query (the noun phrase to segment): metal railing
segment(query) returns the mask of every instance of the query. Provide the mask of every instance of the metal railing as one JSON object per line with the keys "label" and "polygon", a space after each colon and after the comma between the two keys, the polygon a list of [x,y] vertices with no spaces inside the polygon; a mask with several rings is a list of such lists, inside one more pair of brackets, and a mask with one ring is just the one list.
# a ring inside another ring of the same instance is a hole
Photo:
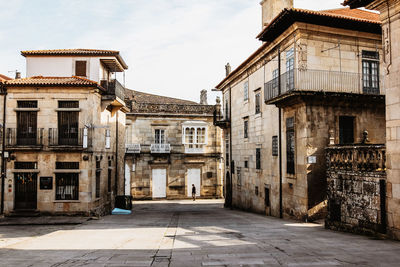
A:
{"label": "metal railing", "polygon": [[141,151],[141,145],[139,144],[125,144],[125,153],[140,153]]}
{"label": "metal railing", "polygon": [[373,172],[384,172],[386,169],[386,149],[384,145],[361,145],[347,146],[338,145],[326,148],[326,152],[327,166],[328,170],[339,170],[350,171]]}
{"label": "metal railing", "polygon": [[185,153],[190,154],[200,154],[205,152],[205,150],[204,146],[196,147],[189,147],[187,144],[185,147]]}
{"label": "metal railing", "polygon": [[153,153],[170,153],[171,151],[171,149],[170,144],[151,144],[150,148],[150,152]]}
{"label": "metal railing", "polygon": [[125,96],[125,89],[118,80],[114,79],[110,80],[101,80],[100,82],[101,86],[107,90],[106,94],[109,95],[114,95],[118,97],[123,100],[124,100]]}
{"label": "metal railing", "polygon": [[43,144],[43,128],[29,128],[25,129],[11,128],[7,128],[6,131],[6,146],[12,146],[16,147],[21,146],[42,146]]}
{"label": "metal railing", "polygon": [[92,141],[92,131],[87,128],[75,128],[63,129],[61,130],[57,128],[49,128],[48,135],[48,142],[49,146],[72,146],[86,148],[91,147]]}
{"label": "metal railing", "polygon": [[274,78],[265,84],[264,91],[265,102],[288,92],[295,91],[327,92],[362,94],[383,95],[385,94],[383,82],[383,77],[379,77],[379,80],[374,87],[370,86],[365,86],[363,82],[363,75],[358,73],[342,72],[319,70],[304,70],[294,69],[285,73],[280,76],[281,88],[280,93],[278,86],[278,78]]}

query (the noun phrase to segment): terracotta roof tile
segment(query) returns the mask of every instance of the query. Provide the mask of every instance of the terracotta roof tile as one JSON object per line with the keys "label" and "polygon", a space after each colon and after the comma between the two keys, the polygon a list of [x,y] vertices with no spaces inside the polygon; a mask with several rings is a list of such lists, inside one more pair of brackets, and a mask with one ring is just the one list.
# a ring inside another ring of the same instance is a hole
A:
{"label": "terracotta roof tile", "polygon": [[323,10],[318,12],[325,14],[329,14],[346,17],[349,18],[354,18],[362,20],[364,20],[372,22],[379,22],[380,24],[380,18],[379,14],[359,9],[341,8],[339,9]]}
{"label": "terracotta roof tile", "polygon": [[114,56],[119,54],[119,51],[113,50],[90,49],[89,49],[52,49],[48,50],[31,50],[21,51],[22,56],[33,55],[90,55],[95,56],[99,55]]}
{"label": "terracotta roof tile", "polygon": [[369,4],[375,0],[346,0],[341,4],[345,6],[347,5],[351,7],[349,8],[356,8],[365,6]]}
{"label": "terracotta roof tile", "polygon": [[3,81],[12,80],[12,78],[10,78],[4,75],[0,74],[0,81]]}
{"label": "terracotta roof tile", "polygon": [[49,77],[37,76],[33,76],[33,77],[17,79],[6,81],[3,83],[9,86],[85,86],[83,87],[90,86],[97,87],[103,89],[97,82],[84,78],[75,76],[69,77]]}
{"label": "terracotta roof tile", "polygon": [[174,98],[157,95],[146,93],[128,89],[125,93],[127,98],[131,99],[132,100],[137,103],[159,104],[174,104],[193,105],[200,105],[199,103],[192,101]]}

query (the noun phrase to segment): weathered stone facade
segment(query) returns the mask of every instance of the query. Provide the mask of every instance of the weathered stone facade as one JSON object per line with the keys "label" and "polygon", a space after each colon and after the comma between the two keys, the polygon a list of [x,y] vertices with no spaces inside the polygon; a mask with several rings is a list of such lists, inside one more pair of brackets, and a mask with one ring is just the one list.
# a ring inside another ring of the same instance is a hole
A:
{"label": "weathered stone facade", "polygon": [[386,94],[386,135],[387,157],[387,210],[388,214],[387,221],[389,235],[396,239],[400,239],[400,145],[400,114],[399,110],[400,104],[400,81],[399,77],[400,69],[400,0],[364,0],[358,1],[350,0],[346,0],[345,4],[353,8],[364,6],[369,9],[380,11],[380,16],[382,23],[382,41],[384,53],[381,59],[385,66],[384,72],[385,76]]}
{"label": "weathered stone facade", "polygon": [[[191,178],[192,172],[197,178],[200,186],[197,190],[201,198],[217,198],[222,197],[223,178],[223,164],[221,160],[221,130],[213,125],[213,116],[214,106],[200,105],[193,102],[157,96],[157,97],[134,91],[129,101],[131,105],[131,111],[127,115],[127,126],[126,137],[127,151],[125,156],[126,178],[128,187],[134,199],[151,199],[158,198],[177,199],[191,197]],[[206,129],[205,143],[201,145],[184,144],[185,139],[184,132],[187,127],[198,127]],[[157,181],[157,186],[154,176],[163,171],[162,182]],[[157,146],[163,146],[165,150],[158,151],[153,149]],[[128,147],[135,147],[140,149],[130,152]],[[162,131],[163,140],[158,141],[160,131]],[[158,185],[162,187],[160,192],[155,190]]]}
{"label": "weathered stone facade", "polygon": [[[349,117],[353,119],[352,128],[352,143],[361,142],[364,129],[370,132],[370,141],[374,143],[383,143],[385,138],[384,127],[384,88],[382,83],[376,86],[378,90],[370,94],[363,88],[362,55],[372,51],[375,58],[382,57],[380,31],[378,18],[370,12],[358,11],[352,14],[348,9],[343,9],[317,12],[292,9],[288,9],[281,12],[277,18],[259,36],[265,43],[216,87],[223,92],[222,106],[229,121],[219,124],[225,127],[224,134],[228,145],[224,153],[231,163],[227,167],[227,192],[231,178],[232,198],[232,206],[274,216],[293,217],[304,220],[310,217],[309,211],[326,200],[325,148],[330,142],[337,143],[342,142],[340,136],[341,128],[340,117]],[[341,12],[354,17],[355,21],[362,20],[370,26],[352,30],[350,20],[346,21]],[[333,16],[342,22],[326,23],[324,16]],[[363,20],[364,16],[375,20]],[[288,25],[281,21],[292,21]],[[379,65],[380,72],[384,69]],[[281,147],[279,154],[279,142]]]}
{"label": "weathered stone facade", "polygon": [[347,231],[373,234],[380,233],[386,233],[386,194],[385,149],[383,145],[363,145],[359,146],[335,146],[327,148],[327,154],[328,214],[325,225],[327,228]]}
{"label": "weathered stone facade", "polygon": [[[2,109],[6,111],[5,130],[5,149],[8,155],[5,165],[6,172],[5,181],[4,210],[5,214],[27,210],[48,214],[106,214],[112,210],[116,196],[123,194],[123,183],[124,165],[117,162],[123,162],[125,147],[125,115],[126,109],[124,101],[106,87],[101,86],[99,81],[93,81],[83,77],[36,76],[27,78],[11,80],[3,83],[3,91],[6,95],[6,106]],[[91,53],[83,59],[101,62],[101,55],[95,54],[96,60]],[[47,74],[47,59],[44,55],[40,60],[44,71],[43,75]],[[65,56],[58,67],[62,69],[69,68],[63,65]],[[87,72],[96,73],[90,67]],[[73,53],[65,57],[74,58]],[[32,69],[28,66],[28,71],[39,71]],[[103,64],[104,72],[109,71]],[[55,66],[49,70],[56,72]],[[83,61],[82,54],[78,58]]]}

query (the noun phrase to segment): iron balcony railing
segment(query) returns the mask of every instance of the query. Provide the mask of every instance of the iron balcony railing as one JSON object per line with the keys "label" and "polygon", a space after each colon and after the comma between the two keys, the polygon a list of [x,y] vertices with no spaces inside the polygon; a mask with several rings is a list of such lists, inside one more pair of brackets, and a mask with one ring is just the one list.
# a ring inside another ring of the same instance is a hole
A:
{"label": "iron balcony railing", "polygon": [[278,78],[274,78],[265,84],[264,93],[265,100],[266,102],[286,93],[294,91],[328,92],[331,92],[361,94],[384,95],[383,77],[377,76],[365,75],[357,73],[342,72],[319,70],[304,70],[294,69],[285,73],[280,76],[281,88],[279,93]]}
{"label": "iron balcony railing", "polygon": [[124,100],[125,96],[125,88],[115,79],[111,79],[113,80],[101,80],[100,85],[107,90],[106,94],[109,95],[114,95],[118,97],[123,100]]}
{"label": "iron balcony railing", "polygon": [[125,152],[129,154],[138,153],[142,152],[141,151],[141,145],[139,144],[125,144],[125,148],[126,148]]}
{"label": "iron balcony railing", "polygon": [[6,131],[6,146],[10,147],[10,146],[14,147],[23,146],[42,146],[43,144],[43,128],[35,128],[27,127],[26,129],[12,128],[7,128]]}
{"label": "iron balcony railing", "polygon": [[153,153],[170,153],[171,151],[171,149],[170,144],[151,144],[150,148],[150,152]]}
{"label": "iron balcony railing", "polygon": [[91,147],[92,143],[92,131],[87,128],[65,128],[67,129],[50,128],[48,134],[48,142],[49,146],[71,146],[85,148]]}

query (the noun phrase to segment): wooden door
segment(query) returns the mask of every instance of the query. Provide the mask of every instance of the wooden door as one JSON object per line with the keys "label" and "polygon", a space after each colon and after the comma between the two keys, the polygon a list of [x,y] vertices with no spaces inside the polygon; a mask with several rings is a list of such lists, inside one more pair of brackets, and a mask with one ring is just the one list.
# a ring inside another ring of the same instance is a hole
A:
{"label": "wooden door", "polygon": [[37,173],[14,173],[15,187],[15,203],[14,210],[37,209]]}

